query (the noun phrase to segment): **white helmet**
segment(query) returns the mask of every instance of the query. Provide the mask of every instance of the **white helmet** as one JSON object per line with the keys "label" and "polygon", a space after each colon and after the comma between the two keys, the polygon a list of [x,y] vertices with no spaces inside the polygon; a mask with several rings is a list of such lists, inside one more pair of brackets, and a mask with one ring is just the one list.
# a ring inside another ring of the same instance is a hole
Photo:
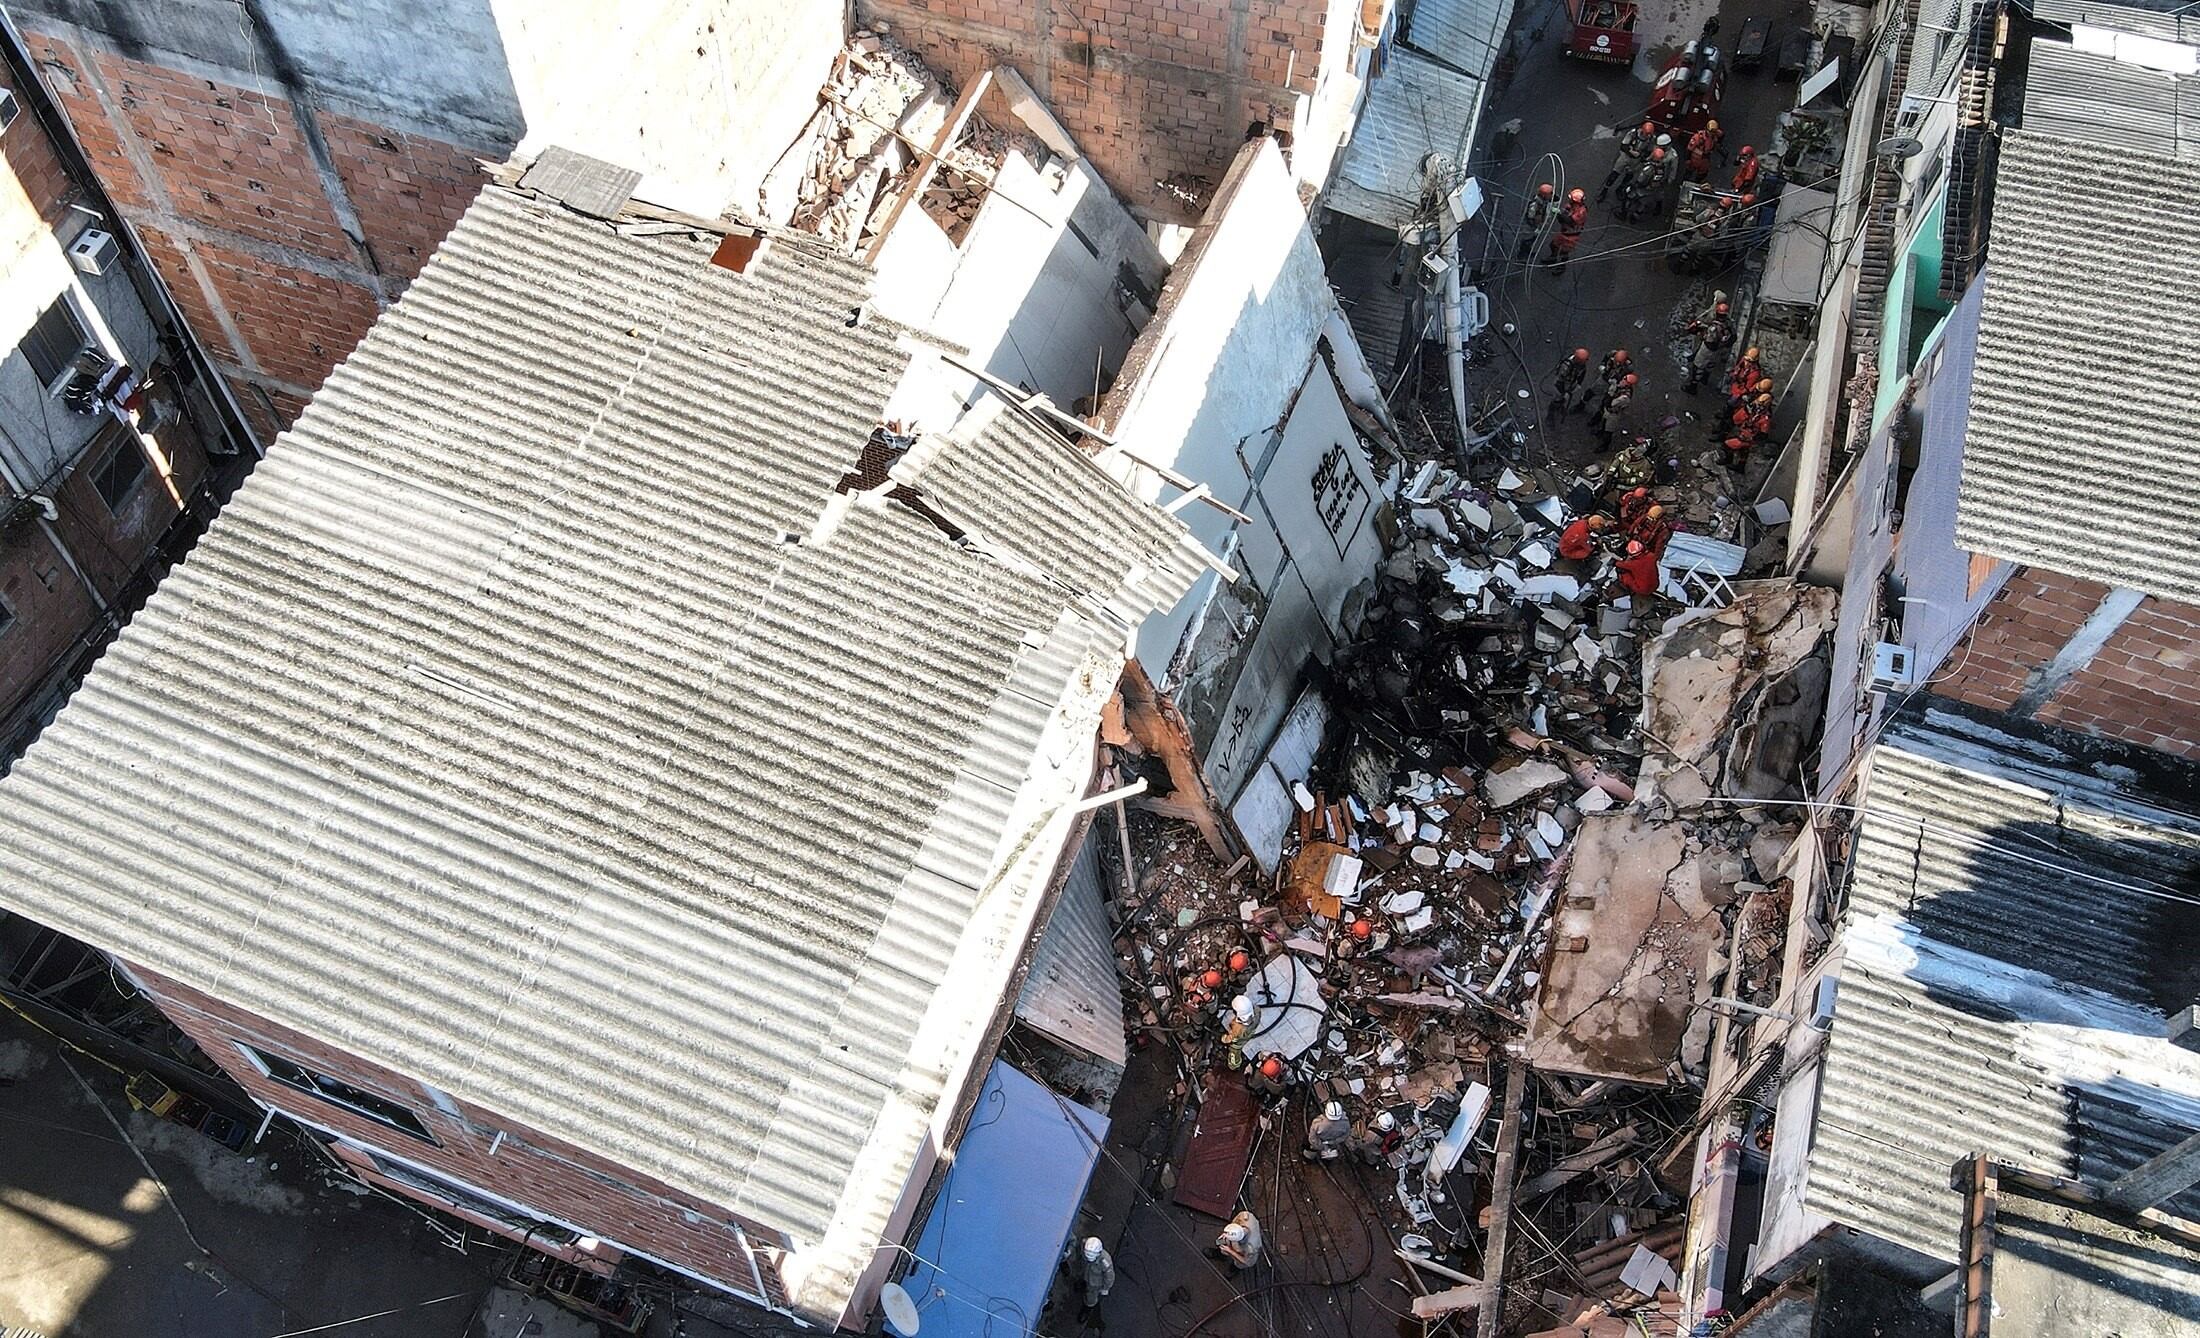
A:
{"label": "white helmet", "polygon": [[1655,146],[1660,147],[1670,147],[1673,141],[1670,133],[1661,133],[1656,137]]}
{"label": "white helmet", "polygon": [[1083,1257],[1089,1260],[1097,1260],[1104,1253],[1102,1243],[1097,1237],[1088,1237],[1083,1244]]}
{"label": "white helmet", "polygon": [[1222,1237],[1235,1243],[1244,1240],[1247,1234],[1247,1230],[1243,1223],[1232,1221],[1224,1227],[1221,1233]]}
{"label": "white helmet", "polygon": [[1343,1119],[1346,1113],[1342,1103],[1331,1099],[1326,1105],[1323,1112],[1325,1117],[1331,1120]]}
{"label": "white helmet", "polygon": [[1242,994],[1235,997],[1231,1003],[1232,1013],[1241,1021],[1249,1023],[1255,1019],[1255,1007],[1248,996]]}
{"label": "white helmet", "polygon": [[1375,1121],[1375,1127],[1385,1133],[1396,1129],[1396,1117],[1389,1111],[1385,1110],[1377,1114]]}

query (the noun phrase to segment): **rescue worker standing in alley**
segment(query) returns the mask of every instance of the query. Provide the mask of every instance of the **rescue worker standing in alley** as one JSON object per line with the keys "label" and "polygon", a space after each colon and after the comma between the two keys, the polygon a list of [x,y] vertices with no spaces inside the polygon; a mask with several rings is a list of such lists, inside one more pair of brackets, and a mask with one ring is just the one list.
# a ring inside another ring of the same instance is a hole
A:
{"label": "rescue worker standing in alley", "polygon": [[1697,391],[1705,379],[1715,374],[1718,363],[1724,360],[1724,352],[1734,343],[1734,332],[1727,301],[1716,301],[1709,312],[1692,321],[1685,332],[1695,336],[1696,342],[1685,383],[1685,389],[1691,393]]}
{"label": "rescue worker standing in alley", "polygon": [[1633,222],[1645,215],[1654,218],[1665,212],[1665,190],[1674,178],[1674,164],[1669,149],[1654,146],[1648,159],[1637,169],[1632,183],[1621,200],[1618,211],[1623,221]]}
{"label": "rescue worker standing in alley", "polygon": [[1230,1260],[1239,1271],[1250,1270],[1259,1263],[1264,1243],[1261,1226],[1257,1217],[1248,1210],[1238,1212],[1222,1229],[1216,1240],[1213,1252]]}
{"label": "rescue worker standing in alley", "polygon": [[1630,406],[1638,380],[1636,374],[1630,372],[1623,376],[1607,395],[1597,413],[1594,426],[1599,438],[1598,453],[1608,453],[1612,448],[1613,438],[1619,430],[1621,417]]}
{"label": "rescue worker standing in alley", "polygon": [[1232,999],[1223,1034],[1229,1067],[1234,1070],[1243,1068],[1246,1057],[1243,1050],[1244,1043],[1251,1036],[1257,1016],[1257,1011],[1248,996],[1241,994]]}
{"label": "rescue worker standing in alley", "polygon": [[1738,407],[1743,397],[1751,393],[1763,375],[1759,349],[1753,346],[1746,349],[1730,370],[1726,384],[1730,410],[1734,407]]}
{"label": "rescue worker standing in alley", "polygon": [[1554,205],[1554,186],[1547,182],[1539,185],[1536,191],[1529,199],[1523,214],[1520,233],[1514,256],[1515,262],[1527,260],[1552,217]]}
{"label": "rescue worker standing in alley", "polygon": [[1571,413],[1577,407],[1576,398],[1582,395],[1590,356],[1588,348],[1576,348],[1558,367],[1555,374],[1551,410],[1552,414]]}
{"label": "rescue worker standing in alley", "polygon": [[1687,181],[1700,183],[1708,180],[1713,142],[1707,129],[1696,131],[1689,136],[1686,146],[1684,177]]}
{"label": "rescue worker standing in alley", "polygon": [[1638,127],[1631,128],[1620,135],[1614,162],[1596,196],[1598,202],[1603,202],[1615,186],[1630,180],[1640,165],[1648,156],[1657,132],[1654,123],[1645,121]]}
{"label": "rescue worker standing in alley", "polygon": [[1568,193],[1566,202],[1560,211],[1556,227],[1550,239],[1549,250],[1545,263],[1555,270],[1562,270],[1577,246],[1587,221],[1588,210],[1583,191],[1577,188]]}
{"label": "rescue worker standing in alley", "polygon": [[1342,1103],[1332,1100],[1327,1103],[1321,1113],[1310,1123],[1306,1143],[1300,1155],[1307,1160],[1335,1160],[1350,1142],[1352,1135],[1352,1128]]}
{"label": "rescue worker standing in alley", "polygon": [[1759,179],[1761,168],[1753,147],[1745,145],[1739,150],[1736,170],[1732,179],[1731,190],[1736,193],[1753,192]]}
{"label": "rescue worker standing in alley", "polygon": [[1083,1242],[1080,1253],[1081,1272],[1080,1277],[1083,1309],[1088,1312],[1098,1307],[1100,1301],[1110,1293],[1116,1281],[1116,1272],[1111,1257],[1097,1237],[1088,1237]]}
{"label": "rescue worker standing in alley", "polygon": [[1599,374],[1601,384],[1607,396],[1622,377],[1632,372],[1631,356],[1628,350],[1623,347],[1612,349],[1600,363]]}

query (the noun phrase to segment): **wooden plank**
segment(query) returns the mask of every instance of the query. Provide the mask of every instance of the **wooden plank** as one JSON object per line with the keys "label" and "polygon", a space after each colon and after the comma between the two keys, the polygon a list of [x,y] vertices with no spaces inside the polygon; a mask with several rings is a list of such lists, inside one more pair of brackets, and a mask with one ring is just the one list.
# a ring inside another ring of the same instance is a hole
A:
{"label": "wooden plank", "polygon": [[1521,1118],[1526,1089],[1533,1080],[1533,1069],[1520,1063],[1508,1073],[1506,1097],[1497,1140],[1489,1229],[1484,1254],[1484,1296],[1477,1322],[1478,1338],[1497,1338],[1502,1314],[1503,1284],[1513,1207]]}
{"label": "wooden plank", "polygon": [[863,256],[865,263],[875,263],[894,227],[905,210],[919,198],[928,186],[943,156],[963,131],[979,100],[991,85],[993,70],[989,66],[968,84],[916,171],[895,199]]}
{"label": "wooden plank", "polygon": [[1473,1285],[1461,1285],[1412,1300],[1412,1314],[1419,1319],[1433,1319],[1458,1312],[1472,1310],[1480,1305],[1482,1286],[1478,1283]]}
{"label": "wooden plank", "polygon": [[1223,1220],[1233,1216],[1258,1126],[1258,1111],[1243,1081],[1235,1074],[1219,1070],[1208,1074],[1198,1114],[1173,1196],[1175,1203]]}

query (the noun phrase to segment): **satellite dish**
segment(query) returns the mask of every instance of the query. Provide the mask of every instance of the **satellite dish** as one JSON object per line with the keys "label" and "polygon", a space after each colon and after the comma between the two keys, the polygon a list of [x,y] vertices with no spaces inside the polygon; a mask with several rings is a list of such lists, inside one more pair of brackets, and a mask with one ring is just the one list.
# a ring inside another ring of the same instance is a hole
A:
{"label": "satellite dish", "polygon": [[881,1287],[880,1298],[886,1317],[895,1330],[906,1338],[913,1338],[919,1331],[920,1319],[917,1307],[905,1288],[897,1282],[888,1282]]}
{"label": "satellite dish", "polygon": [[1875,155],[1885,158],[1908,159],[1923,151],[1923,142],[1914,136],[1899,135],[1880,140],[1875,149]]}

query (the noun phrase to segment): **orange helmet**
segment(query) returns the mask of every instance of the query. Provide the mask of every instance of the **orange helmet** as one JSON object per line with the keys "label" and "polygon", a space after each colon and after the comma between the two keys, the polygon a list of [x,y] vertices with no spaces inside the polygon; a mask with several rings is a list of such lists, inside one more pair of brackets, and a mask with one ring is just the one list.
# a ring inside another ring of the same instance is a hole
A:
{"label": "orange helmet", "polygon": [[1262,1075],[1270,1079],[1276,1079],[1281,1077],[1284,1071],[1284,1064],[1278,1057],[1271,1055],[1262,1060],[1259,1067]]}
{"label": "orange helmet", "polygon": [[1211,968],[1202,973],[1201,984],[1208,989],[1218,988],[1222,984],[1224,977],[1220,971]]}
{"label": "orange helmet", "polygon": [[1757,198],[1754,193],[1746,193],[1741,196],[1740,204],[1744,206],[1755,205]]}
{"label": "orange helmet", "polygon": [[1620,384],[1625,387],[1632,387],[1636,385],[1639,379],[1637,375],[1633,373],[1629,373],[1621,378]]}
{"label": "orange helmet", "polygon": [[1772,401],[1772,396],[1768,393],[1758,393],[1754,399],[1753,403],[1761,407],[1770,405]]}
{"label": "orange helmet", "polygon": [[1537,193],[1540,198],[1547,200],[1553,197],[1554,191],[1554,186],[1550,183],[1541,183],[1537,189]]}
{"label": "orange helmet", "polygon": [[1662,517],[1663,513],[1662,505],[1653,504],[1646,513],[1648,518],[1655,519]]}
{"label": "orange helmet", "polygon": [[1656,134],[1656,127],[1653,121],[1646,120],[1640,127],[1640,133],[1647,136]]}
{"label": "orange helmet", "polygon": [[1746,350],[1744,357],[1751,361],[1758,361],[1760,354],[1760,348],[1753,346]]}
{"label": "orange helmet", "polygon": [[1606,528],[1610,523],[1610,519],[1602,514],[1593,514],[1586,519],[1586,527],[1591,530],[1600,530]]}
{"label": "orange helmet", "polygon": [[1711,119],[1706,122],[1705,130],[1708,132],[1716,132],[1720,129],[1719,124],[1716,119]]}
{"label": "orange helmet", "polygon": [[1364,941],[1372,935],[1372,925],[1369,920],[1362,918],[1354,921],[1350,927],[1350,931],[1354,939]]}
{"label": "orange helmet", "polygon": [[1630,355],[1627,349],[1623,348],[1618,348],[1613,351],[1612,358],[1617,363],[1627,363],[1630,359]]}
{"label": "orange helmet", "polygon": [[1567,198],[1570,203],[1580,203],[1584,202],[1586,198],[1585,191],[1581,188],[1575,188],[1570,190]]}
{"label": "orange helmet", "polygon": [[1757,381],[1753,389],[1758,392],[1769,392],[1773,387],[1773,381],[1769,378],[1763,378]]}
{"label": "orange helmet", "polygon": [[1664,148],[1653,148],[1651,155],[1651,161],[1663,161],[1666,156]]}
{"label": "orange helmet", "polygon": [[1590,350],[1586,348],[1576,348],[1572,354],[1572,360],[1578,363],[1587,363],[1590,359]]}
{"label": "orange helmet", "polygon": [[1715,305],[1715,313],[1721,315],[1728,314],[1730,308],[1728,303],[1724,302],[1720,302]]}
{"label": "orange helmet", "polygon": [[1250,960],[1248,953],[1240,949],[1232,952],[1228,959],[1228,965],[1233,972],[1248,970]]}

